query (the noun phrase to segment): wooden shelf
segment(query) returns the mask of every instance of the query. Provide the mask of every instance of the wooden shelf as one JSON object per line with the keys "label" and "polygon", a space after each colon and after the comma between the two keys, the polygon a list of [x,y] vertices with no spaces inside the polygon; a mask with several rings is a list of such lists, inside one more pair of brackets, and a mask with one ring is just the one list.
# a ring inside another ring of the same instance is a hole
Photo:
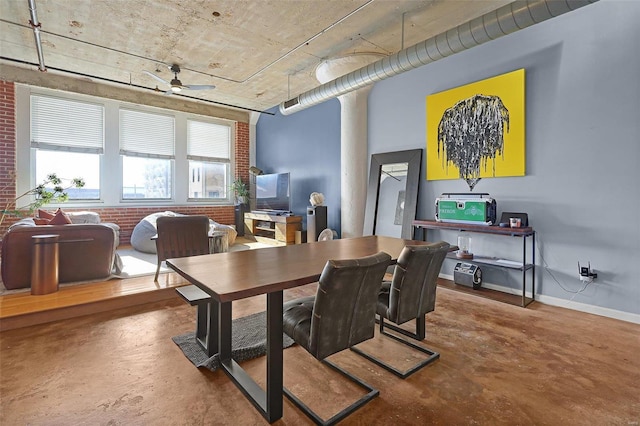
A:
{"label": "wooden shelf", "polygon": [[523,269],[522,263],[501,258],[493,257],[486,257],[474,255],[474,257],[470,259],[464,259],[456,257],[456,253],[448,253],[447,258],[459,261],[461,262],[481,264],[522,271],[527,270],[535,266],[531,264],[525,264]]}
{"label": "wooden shelf", "polygon": [[[513,228],[475,224],[443,222],[432,220],[413,220],[413,227],[423,229],[423,239],[427,241],[426,234],[427,229],[471,232],[522,238],[522,256],[521,261],[516,261],[494,257],[482,256],[475,255],[472,259],[465,259],[457,258],[455,253],[448,253],[447,258],[462,262],[518,271],[522,272],[522,295],[514,295],[498,291],[481,288],[477,290],[450,282],[449,288],[480,296],[502,301],[506,303],[514,304],[525,307],[535,300],[535,232],[532,227]],[[531,263],[527,263],[527,238],[531,236]],[[531,297],[527,297],[527,274],[531,275]]]}
{"label": "wooden shelf", "polygon": [[414,228],[437,229],[464,231],[493,234],[498,235],[523,236],[527,236],[531,235],[535,232],[532,227],[522,227],[518,228],[502,227],[495,225],[488,226],[484,225],[468,224],[444,222],[440,222],[433,220],[414,220],[413,223]]}

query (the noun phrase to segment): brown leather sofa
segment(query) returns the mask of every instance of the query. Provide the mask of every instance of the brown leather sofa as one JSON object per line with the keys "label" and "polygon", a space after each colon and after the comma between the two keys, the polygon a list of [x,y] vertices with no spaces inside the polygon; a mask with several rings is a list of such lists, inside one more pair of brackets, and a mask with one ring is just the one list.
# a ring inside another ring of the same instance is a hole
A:
{"label": "brown leather sofa", "polygon": [[59,235],[59,283],[98,279],[110,277],[117,259],[116,249],[119,242],[119,227],[114,224],[104,223],[88,224],[44,225],[35,226],[32,220],[23,219],[11,227],[2,240],[2,246],[1,273],[4,286],[8,289],[27,288],[31,287],[32,255],[33,245],[32,236],[36,235],[51,234]]}

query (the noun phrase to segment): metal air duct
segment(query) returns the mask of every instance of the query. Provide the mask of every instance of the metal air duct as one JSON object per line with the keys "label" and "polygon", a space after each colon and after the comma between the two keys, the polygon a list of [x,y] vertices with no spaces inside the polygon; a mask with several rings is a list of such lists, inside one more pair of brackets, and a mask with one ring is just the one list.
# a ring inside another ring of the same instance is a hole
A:
{"label": "metal air duct", "polygon": [[599,0],[536,0],[524,1],[520,0],[509,4],[398,52],[301,94],[280,104],[280,112],[285,116],[376,82],[419,67],[514,32],[593,3]]}
{"label": "metal air duct", "polygon": [[44,59],[41,40],[40,29],[40,24],[38,21],[35,3],[35,0],[28,0],[31,19],[30,19],[29,23],[33,30],[38,57],[39,65],[38,69],[43,72],[47,71],[46,67],[44,63]]}

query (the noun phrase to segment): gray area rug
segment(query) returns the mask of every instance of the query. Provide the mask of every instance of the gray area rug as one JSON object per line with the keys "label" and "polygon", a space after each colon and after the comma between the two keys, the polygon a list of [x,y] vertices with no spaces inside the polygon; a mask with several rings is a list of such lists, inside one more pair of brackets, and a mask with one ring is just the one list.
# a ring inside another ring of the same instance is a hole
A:
{"label": "gray area rug", "polygon": [[[232,357],[236,362],[240,362],[266,355],[266,312],[262,312],[232,320]],[[197,367],[204,367],[212,371],[216,370],[220,367],[218,353],[209,358],[204,350],[197,343],[195,337],[195,332],[192,332],[172,337],[172,339],[180,348],[188,359]],[[291,346],[294,342],[290,337],[283,333],[283,349]]]}

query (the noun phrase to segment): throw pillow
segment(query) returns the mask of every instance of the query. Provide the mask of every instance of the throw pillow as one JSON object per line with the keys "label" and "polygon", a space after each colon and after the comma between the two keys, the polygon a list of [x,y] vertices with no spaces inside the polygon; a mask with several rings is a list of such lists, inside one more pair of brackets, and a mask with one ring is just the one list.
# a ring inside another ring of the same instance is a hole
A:
{"label": "throw pillow", "polygon": [[73,224],[96,224],[101,222],[99,214],[94,212],[86,211],[81,211],[77,212],[71,212],[65,213],[69,218]]}
{"label": "throw pillow", "polygon": [[70,224],[72,223],[68,216],[60,209],[58,209],[55,214],[53,218],[50,220],[49,224],[52,225],[61,225]]}
{"label": "throw pillow", "polygon": [[49,224],[51,219],[37,217],[33,219],[36,225],[47,225]]}
{"label": "throw pillow", "polygon": [[12,231],[14,229],[21,227],[35,227],[36,225],[33,218],[23,218],[13,224],[9,227],[8,232]]}
{"label": "throw pillow", "polygon": [[44,219],[48,219],[50,220],[54,218],[55,214],[50,213],[45,210],[41,209],[38,209],[37,212],[37,217],[40,218]]}

